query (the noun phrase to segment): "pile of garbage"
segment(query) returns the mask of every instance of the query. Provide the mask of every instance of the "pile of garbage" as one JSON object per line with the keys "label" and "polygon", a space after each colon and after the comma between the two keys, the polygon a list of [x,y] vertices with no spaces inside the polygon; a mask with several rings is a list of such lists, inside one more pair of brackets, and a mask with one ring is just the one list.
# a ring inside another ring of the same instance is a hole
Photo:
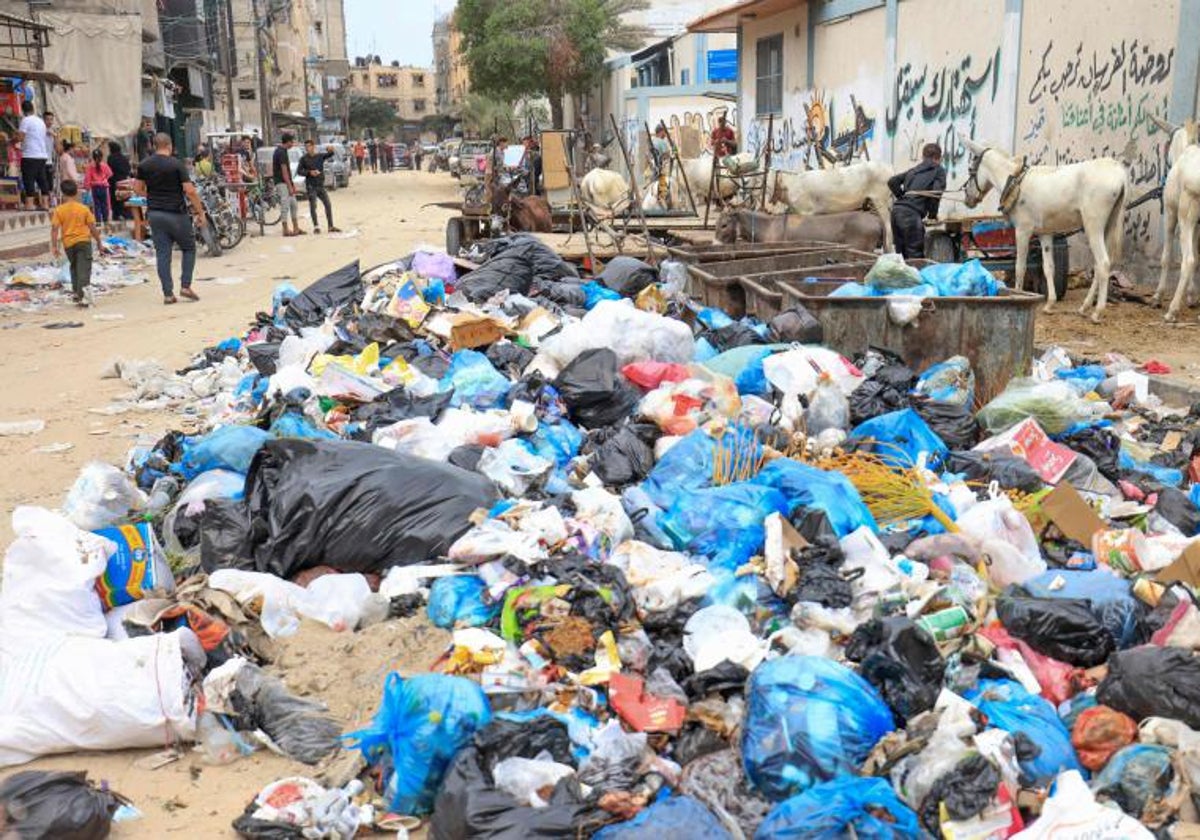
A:
{"label": "pile of garbage", "polygon": [[[0,308],[28,312],[38,312],[50,306],[66,304],[72,300],[71,281],[67,263],[65,259],[57,261],[44,261],[8,266],[0,280]],[[102,295],[122,287],[145,284],[152,273],[154,251],[152,245],[117,236],[103,237],[105,252],[95,254],[91,278],[91,287],[95,294]]]}
{"label": "pile of garbage", "polygon": [[[233,827],[244,837],[348,837],[407,815],[430,820],[431,838],[570,836],[1004,838],[1198,836],[1193,784],[1200,784],[1200,545],[1200,411],[1165,407],[1149,391],[1147,373],[1119,355],[1078,361],[1053,348],[1001,392],[985,399],[961,356],[917,372],[892,352],[867,346],[852,360],[822,346],[820,323],[801,308],[761,323],[697,306],[682,296],[681,265],[618,258],[592,279],[529,236],[490,241],[475,268],[423,251],[363,273],[355,263],[301,290],[282,285],[247,333],[206,349],[181,373],[134,361],[117,366],[132,388],[129,401],[166,399],[202,427],[135,448],[124,467],[87,464],[59,510],[18,508],[0,594],[0,766],[16,765],[43,754],[194,742],[217,765],[265,747],[317,768],[342,753],[361,756],[361,778],[328,785],[302,774],[251,792]],[[386,676],[372,722],[353,731],[270,669],[275,645],[310,620],[347,633],[416,613],[452,635],[442,657]],[[107,823],[122,803],[76,778],[70,794],[92,803],[79,818]],[[0,809],[24,794],[38,778],[0,789]]]}

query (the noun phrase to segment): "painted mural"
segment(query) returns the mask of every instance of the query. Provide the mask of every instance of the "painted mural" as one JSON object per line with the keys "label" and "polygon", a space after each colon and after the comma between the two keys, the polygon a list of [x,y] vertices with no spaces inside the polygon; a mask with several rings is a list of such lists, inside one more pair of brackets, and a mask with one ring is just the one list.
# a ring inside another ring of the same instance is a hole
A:
{"label": "painted mural", "polygon": [[827,166],[832,158],[843,160],[868,158],[877,153],[876,140],[877,117],[853,94],[848,94],[845,101],[841,102],[821,91],[813,91],[798,100],[798,106],[771,120],[759,118],[750,123],[744,135],[747,149],[764,158],[769,138],[772,168],[790,171],[818,168],[823,158]]}

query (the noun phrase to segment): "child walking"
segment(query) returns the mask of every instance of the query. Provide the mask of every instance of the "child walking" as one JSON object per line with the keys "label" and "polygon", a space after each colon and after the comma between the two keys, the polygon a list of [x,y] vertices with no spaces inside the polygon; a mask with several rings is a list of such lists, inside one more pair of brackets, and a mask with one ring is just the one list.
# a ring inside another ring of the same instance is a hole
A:
{"label": "child walking", "polygon": [[104,160],[103,153],[99,147],[92,151],[91,161],[85,169],[84,178],[84,190],[90,193],[92,200],[91,204],[97,221],[106,229],[112,217],[111,209],[109,181],[112,177],[112,170]]}
{"label": "child walking", "polygon": [[51,216],[51,253],[57,259],[64,249],[69,264],[74,300],[77,305],[86,306],[91,304],[90,280],[92,267],[92,249],[90,240],[94,240],[99,251],[104,251],[96,221],[92,211],[80,202],[76,181],[64,180],[61,185],[63,200],[54,210]]}

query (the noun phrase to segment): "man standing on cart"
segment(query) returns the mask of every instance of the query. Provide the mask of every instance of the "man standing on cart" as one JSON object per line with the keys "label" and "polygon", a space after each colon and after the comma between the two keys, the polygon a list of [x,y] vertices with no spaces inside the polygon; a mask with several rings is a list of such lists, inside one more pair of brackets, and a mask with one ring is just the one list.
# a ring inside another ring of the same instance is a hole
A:
{"label": "man standing on cart", "polygon": [[737,145],[735,132],[727,123],[726,115],[722,114],[718,119],[717,125],[712,131],[710,137],[710,144],[714,155],[719,159],[737,153]]}
{"label": "man standing on cart", "polygon": [[892,208],[891,217],[894,239],[898,252],[906,259],[923,258],[925,251],[925,232],[924,219],[937,217],[942,192],[946,189],[947,170],[941,165],[942,151],[937,143],[929,143],[923,147],[921,163],[907,171],[893,176],[888,183],[889,188],[897,199]]}

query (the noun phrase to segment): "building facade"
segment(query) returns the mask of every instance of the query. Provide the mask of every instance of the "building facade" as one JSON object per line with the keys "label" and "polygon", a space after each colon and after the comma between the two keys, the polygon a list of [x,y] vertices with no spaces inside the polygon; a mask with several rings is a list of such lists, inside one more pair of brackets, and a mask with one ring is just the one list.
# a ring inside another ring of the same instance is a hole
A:
{"label": "building facade", "polygon": [[460,114],[463,103],[470,88],[469,73],[463,54],[461,33],[454,27],[452,15],[446,15],[436,20],[433,31],[433,42],[435,61],[435,106],[438,113],[454,115]]}
{"label": "building facade", "polygon": [[358,58],[350,69],[350,91],[355,94],[386,100],[394,105],[399,121],[417,121],[437,113],[437,85],[435,68],[416,67],[395,62],[386,65],[380,61],[378,55],[366,58]]}

